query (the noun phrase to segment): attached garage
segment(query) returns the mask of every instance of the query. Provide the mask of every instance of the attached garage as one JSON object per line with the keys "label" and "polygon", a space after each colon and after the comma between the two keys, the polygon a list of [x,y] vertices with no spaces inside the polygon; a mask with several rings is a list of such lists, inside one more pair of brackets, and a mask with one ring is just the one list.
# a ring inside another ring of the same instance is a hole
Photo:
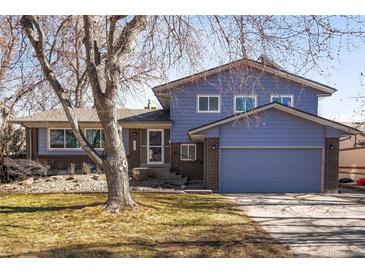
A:
{"label": "attached garage", "polygon": [[321,192],[322,182],[322,148],[276,148],[222,148],[220,151],[220,192],[227,193],[272,193],[295,192]]}
{"label": "attached garage", "polygon": [[191,139],[197,141],[204,142],[204,180],[206,188],[223,193],[257,193],[314,192],[337,191],[338,181],[338,159],[339,137],[351,134],[356,134],[356,130],[348,127],[302,111],[278,104],[273,103],[268,105],[259,107],[251,111],[219,120],[189,131]]}

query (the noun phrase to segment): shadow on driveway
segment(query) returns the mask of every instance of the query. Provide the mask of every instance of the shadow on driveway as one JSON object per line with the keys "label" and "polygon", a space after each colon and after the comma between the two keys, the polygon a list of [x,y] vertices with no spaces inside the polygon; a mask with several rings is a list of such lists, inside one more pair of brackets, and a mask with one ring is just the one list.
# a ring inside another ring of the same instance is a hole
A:
{"label": "shadow on driveway", "polygon": [[318,194],[233,194],[227,196],[234,200],[237,205],[249,216],[259,224],[274,238],[288,246],[297,257],[365,257],[365,208],[363,204],[350,199],[344,199],[330,195]]}

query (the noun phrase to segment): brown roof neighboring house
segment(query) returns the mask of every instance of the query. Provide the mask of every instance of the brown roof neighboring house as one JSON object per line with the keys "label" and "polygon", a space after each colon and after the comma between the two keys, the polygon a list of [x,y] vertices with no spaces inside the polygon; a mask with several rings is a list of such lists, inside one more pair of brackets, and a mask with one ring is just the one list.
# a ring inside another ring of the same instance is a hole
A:
{"label": "brown roof neighboring house", "polygon": [[[140,109],[117,109],[117,120],[121,123],[142,123],[155,122],[170,123],[169,116],[168,112],[164,110]],[[49,123],[69,123],[65,113],[63,109],[52,109],[44,112],[36,113],[32,115],[24,117],[19,117],[15,119],[11,120],[12,123],[25,125],[25,126],[34,124]],[[77,118],[80,123],[99,123],[99,119],[97,114],[96,109],[83,109],[79,108],[74,110]]]}
{"label": "brown roof neighboring house", "polygon": [[349,136],[341,139],[339,144],[340,148],[339,157],[339,178],[347,178],[356,179],[360,178],[365,177],[365,123],[347,122],[342,123],[357,129],[361,132],[357,135]]}

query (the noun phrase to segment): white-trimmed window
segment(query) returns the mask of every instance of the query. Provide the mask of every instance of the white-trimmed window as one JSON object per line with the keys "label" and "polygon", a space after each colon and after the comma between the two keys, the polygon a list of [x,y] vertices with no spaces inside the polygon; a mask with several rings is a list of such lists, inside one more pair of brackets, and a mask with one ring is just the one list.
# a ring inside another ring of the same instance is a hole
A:
{"label": "white-trimmed window", "polygon": [[71,129],[49,129],[49,147],[52,149],[76,149],[80,148],[80,145],[76,139]]}
{"label": "white-trimmed window", "polygon": [[196,144],[181,144],[180,147],[180,160],[185,161],[192,161],[196,160]]}
{"label": "white-trimmed window", "polygon": [[257,103],[256,96],[234,96],[234,111],[235,113],[248,111],[254,109],[257,105]]}
{"label": "white-trimmed window", "polygon": [[274,102],[282,104],[288,106],[293,107],[294,103],[294,99],[293,95],[271,95],[271,102]]}
{"label": "white-trimmed window", "polygon": [[197,95],[197,112],[200,113],[219,113],[220,111],[220,96],[218,95]]}
{"label": "white-trimmed window", "polygon": [[102,129],[85,129],[85,136],[88,141],[93,148],[104,148],[104,134]]}

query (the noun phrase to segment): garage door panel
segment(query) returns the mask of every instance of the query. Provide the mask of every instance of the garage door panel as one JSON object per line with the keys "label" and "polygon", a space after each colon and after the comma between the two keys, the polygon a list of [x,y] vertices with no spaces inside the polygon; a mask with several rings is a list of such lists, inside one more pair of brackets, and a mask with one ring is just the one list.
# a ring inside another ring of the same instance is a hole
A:
{"label": "garage door panel", "polygon": [[293,192],[320,192],[321,174],[321,149],[291,149],[221,149],[221,175],[220,192],[264,192],[268,193]]}

